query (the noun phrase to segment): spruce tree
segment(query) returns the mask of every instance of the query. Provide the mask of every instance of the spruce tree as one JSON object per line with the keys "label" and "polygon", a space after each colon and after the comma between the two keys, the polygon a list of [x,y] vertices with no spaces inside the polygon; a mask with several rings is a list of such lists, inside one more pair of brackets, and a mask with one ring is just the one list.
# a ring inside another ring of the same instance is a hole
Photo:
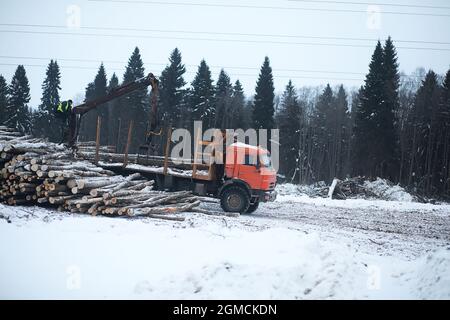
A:
{"label": "spruce tree", "polygon": [[332,116],[333,122],[333,146],[332,150],[334,153],[333,159],[335,166],[330,174],[339,178],[343,178],[350,173],[349,161],[350,155],[351,121],[348,106],[347,94],[342,84],[340,85],[334,101],[334,116]]}
{"label": "spruce tree", "polygon": [[232,101],[232,105],[233,115],[231,128],[236,129],[246,129],[250,126],[251,122],[251,115],[247,112],[245,104],[245,97],[242,85],[238,79],[233,86]]}
{"label": "spruce tree", "polygon": [[[110,117],[109,124],[109,132],[108,136],[109,144],[115,145],[117,142],[117,136],[119,132],[119,123],[122,127],[121,119],[119,122],[120,117],[120,99],[115,99],[110,101],[107,106]],[[119,86],[119,79],[114,72],[109,81],[107,89],[108,93],[112,91],[115,88]]]}
{"label": "spruce tree", "polygon": [[256,130],[262,128],[266,129],[270,129],[274,128],[274,100],[275,96],[274,91],[274,85],[273,80],[272,69],[270,66],[270,62],[268,57],[265,57],[256,86],[256,93],[254,98],[253,115],[252,113],[253,121],[253,125]]}
{"label": "spruce tree", "polygon": [[61,133],[61,120],[56,118],[55,113],[55,108],[60,102],[59,90],[61,89],[60,84],[60,70],[57,61],[51,60],[46,71],[46,77],[42,85],[43,93],[41,99],[41,103],[33,117],[33,133],[37,136],[46,137],[53,142],[58,142],[62,140]]}
{"label": "spruce tree", "polygon": [[[85,139],[90,140],[95,140],[96,136],[97,122],[98,115],[101,117],[101,129],[100,133],[101,141],[100,139],[101,144],[107,144],[108,134],[108,126],[109,116],[107,108],[107,104],[103,104],[85,114],[82,121],[84,122],[83,129],[83,135]],[[91,101],[106,95],[107,93],[107,78],[106,74],[105,69],[102,63],[93,82],[89,83],[86,89],[85,101]]]}
{"label": "spruce tree", "polygon": [[299,153],[300,132],[302,115],[296,91],[290,79],[281,98],[281,105],[276,117],[277,125],[280,130],[280,172],[286,175],[289,180],[292,181],[298,178],[297,174],[297,169]]}
{"label": "spruce tree", "polygon": [[7,118],[7,114],[8,96],[8,88],[7,83],[5,79],[1,74],[0,76],[0,124],[4,124]]}
{"label": "spruce tree", "polygon": [[195,78],[191,84],[190,97],[190,104],[192,111],[192,120],[202,121],[205,128],[211,128],[214,124],[215,115],[214,102],[214,89],[212,84],[213,82],[210,70],[204,59],[202,60],[198,68]]}
{"label": "spruce tree", "polygon": [[231,125],[233,113],[231,109],[232,105],[232,85],[229,77],[223,69],[220,72],[216,85],[215,90],[215,95],[214,99],[216,112],[215,127],[221,129],[227,129],[231,128]]}
{"label": "spruce tree", "polygon": [[28,105],[30,98],[30,88],[25,69],[23,65],[19,65],[16,70],[9,87],[10,96],[6,114],[7,116],[6,125],[18,129],[21,133],[26,133],[30,132],[31,126],[31,114]]}
{"label": "spruce tree", "polygon": [[411,138],[409,166],[409,183],[419,190],[427,195],[431,195],[434,193],[433,182],[436,178],[436,170],[439,162],[436,157],[439,149],[438,138],[440,130],[439,125],[440,113],[441,89],[438,83],[437,76],[433,71],[429,71],[417,93],[413,108],[410,115],[410,119],[408,122],[410,127],[409,134]]}
{"label": "spruce tree", "polygon": [[383,101],[380,109],[378,113],[379,137],[381,145],[380,156],[384,165],[382,165],[380,175],[388,178],[392,181],[398,181],[399,173],[399,140],[397,132],[397,126],[398,122],[396,117],[399,107],[399,86],[400,82],[396,50],[390,36],[386,41],[383,50],[384,91]]}
{"label": "spruce tree", "polygon": [[[82,116],[80,122],[79,127],[80,125],[79,132],[79,139],[82,141],[89,141],[93,140],[95,135],[96,117],[96,111],[93,110]],[[85,89],[85,95],[84,102],[87,102],[93,99],[94,91],[95,91],[94,82],[89,82]]]}
{"label": "spruce tree", "polygon": [[332,124],[332,120],[335,115],[334,112],[334,102],[333,91],[328,83],[320,96],[319,96],[312,115],[311,124],[312,128],[311,141],[313,144],[313,158],[314,160],[312,164],[313,171],[318,181],[322,181],[329,182],[333,177],[330,176],[331,169],[334,165],[330,148],[331,142],[333,138]]}
{"label": "spruce tree", "polygon": [[182,64],[182,58],[181,53],[176,47],[172,52],[169,58],[169,64],[162,72],[160,79],[160,104],[162,116],[165,122],[175,125],[179,125],[181,123],[181,119],[180,115],[183,114],[182,105],[184,94],[183,88],[186,83],[183,77],[186,71],[184,64]]}
{"label": "spruce tree", "polygon": [[440,146],[441,150],[440,154],[439,177],[438,186],[439,184],[440,193],[444,195],[448,198],[450,198],[450,69],[446,74],[443,82],[439,114],[441,135],[440,136]]}
{"label": "spruce tree", "polygon": [[[127,128],[130,120],[133,120],[133,138],[130,147],[130,152],[136,152],[138,146],[142,144],[145,140],[145,135],[148,122],[148,113],[149,109],[148,104],[148,99],[147,88],[143,88],[132,93],[120,99],[120,114],[113,117],[114,119],[121,118],[122,120],[122,127]],[[131,82],[144,77],[144,68],[139,49],[136,47],[131,56],[128,62],[124,76],[123,83],[124,84]],[[122,135],[121,144],[125,146],[126,138],[126,134]]]}
{"label": "spruce tree", "polygon": [[[96,110],[98,114],[101,118],[100,143],[103,145],[107,145],[109,142],[109,131],[110,117],[109,105],[106,103],[97,107]],[[103,63],[102,63],[100,67],[97,75],[94,81],[95,91],[95,98],[98,98],[104,96],[108,93],[107,81],[107,77],[105,69]]]}
{"label": "spruce tree", "polygon": [[364,175],[374,177],[380,174],[380,166],[383,162],[383,139],[381,139],[380,134],[382,135],[380,124],[380,111],[384,102],[385,79],[384,68],[384,58],[383,49],[380,42],[378,41],[369,66],[369,72],[366,77],[364,89],[362,93],[361,100],[355,112],[354,143],[354,173],[358,175]]}

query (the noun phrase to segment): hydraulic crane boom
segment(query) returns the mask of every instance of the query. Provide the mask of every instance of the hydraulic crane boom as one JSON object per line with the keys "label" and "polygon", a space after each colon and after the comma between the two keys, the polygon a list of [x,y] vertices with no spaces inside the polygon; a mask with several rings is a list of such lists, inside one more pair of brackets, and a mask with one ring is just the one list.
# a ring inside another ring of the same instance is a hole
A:
{"label": "hydraulic crane boom", "polygon": [[84,103],[73,108],[69,116],[69,131],[68,144],[71,148],[75,145],[78,134],[80,120],[81,116],[103,104],[125,95],[137,90],[151,86],[152,89],[151,94],[151,107],[149,123],[149,131],[153,132],[158,125],[157,110],[158,88],[158,81],[154,75],[151,72],[148,76],[141,78],[129,83],[116,87],[104,96]]}

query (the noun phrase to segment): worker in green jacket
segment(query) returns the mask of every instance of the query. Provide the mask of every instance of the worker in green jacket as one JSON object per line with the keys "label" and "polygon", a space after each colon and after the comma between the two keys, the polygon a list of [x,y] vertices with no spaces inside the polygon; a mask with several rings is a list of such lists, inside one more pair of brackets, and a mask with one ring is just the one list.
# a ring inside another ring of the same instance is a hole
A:
{"label": "worker in green jacket", "polygon": [[73,105],[73,104],[72,100],[68,99],[70,100],[58,102],[60,103],[55,107],[55,114],[57,118],[61,119],[61,128],[62,138],[61,143],[65,141],[67,137],[69,130],[69,120]]}

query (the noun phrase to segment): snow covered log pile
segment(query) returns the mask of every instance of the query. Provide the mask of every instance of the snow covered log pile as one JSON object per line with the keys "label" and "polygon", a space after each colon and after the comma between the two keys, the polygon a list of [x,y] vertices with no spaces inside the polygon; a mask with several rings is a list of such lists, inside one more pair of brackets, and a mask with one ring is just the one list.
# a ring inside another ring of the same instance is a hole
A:
{"label": "snow covered log pile", "polygon": [[391,201],[422,202],[428,202],[428,200],[416,194],[412,194],[406,191],[403,187],[394,184],[387,180],[379,178],[373,180],[369,180],[364,177],[356,177],[352,178],[348,178],[344,180],[334,179],[328,191],[328,197],[335,199],[364,198],[362,199],[379,199]]}
{"label": "snow covered log pile", "polygon": [[12,129],[0,126],[0,202],[12,205],[39,204],[53,206],[62,211],[69,211],[75,213],[88,213],[94,215],[134,216],[141,215],[172,220],[184,220],[182,216],[168,216],[164,214],[191,211],[200,204],[200,200],[189,192],[181,192],[169,193],[152,190],[153,181],[148,181],[138,173],[132,174],[126,177],[115,175],[112,171],[106,170],[87,161],[75,159],[70,151],[63,146],[51,143],[29,136],[24,136]]}

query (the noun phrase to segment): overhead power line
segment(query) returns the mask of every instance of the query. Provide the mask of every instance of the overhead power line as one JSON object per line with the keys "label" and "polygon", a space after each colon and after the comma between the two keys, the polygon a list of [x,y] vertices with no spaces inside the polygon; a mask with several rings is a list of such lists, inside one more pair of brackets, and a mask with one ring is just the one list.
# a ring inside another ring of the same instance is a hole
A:
{"label": "overhead power line", "polygon": [[[38,34],[72,36],[108,37],[117,38],[143,38],[150,39],[173,40],[203,41],[218,42],[243,43],[252,44],[261,43],[283,45],[292,45],[315,46],[340,47],[363,48],[373,48],[374,45],[351,44],[341,43],[325,43],[303,42],[291,42],[283,41],[261,40],[237,39],[198,38],[166,36],[142,35],[121,34],[87,33],[66,32],[44,31],[13,30],[0,30],[0,33],[32,34]],[[417,47],[410,47],[398,46],[397,49],[414,50],[437,51],[450,51],[450,48]]]}
{"label": "overhead power line", "polygon": [[[283,10],[300,11],[330,12],[353,13],[367,13],[367,10],[340,9],[328,8],[312,8],[308,7],[306,8],[294,7],[272,6],[249,5],[237,4],[213,4],[209,3],[187,2],[154,1],[146,1],[124,0],[87,0],[90,2],[129,4],[155,5],[178,6],[195,6],[200,7],[223,8],[232,8],[255,9]],[[411,12],[389,11],[382,11],[383,14],[397,15],[416,16],[445,17],[450,17],[450,14],[427,13],[421,12]]]}
{"label": "overhead power line", "polygon": [[[200,34],[234,36],[268,37],[273,38],[301,38],[323,40],[335,40],[358,41],[369,41],[374,42],[378,40],[377,38],[340,37],[332,36],[292,35],[294,34],[271,34],[251,33],[229,32],[200,31],[184,30],[151,29],[146,28],[124,27],[87,26],[79,26],[81,27],[78,29],[93,30],[125,31],[142,32],[173,33]],[[61,25],[35,24],[4,23],[0,23],[0,26],[13,27],[21,27],[44,28],[67,29],[67,26]],[[450,45],[450,42],[422,40],[413,40],[395,39],[395,42],[400,43],[417,43],[443,45]]]}
{"label": "overhead power line", "polygon": [[450,9],[450,7],[448,6],[427,5],[405,4],[394,3],[378,2],[363,2],[343,1],[321,0],[289,0],[287,1],[294,2],[308,3],[321,4],[333,4],[356,5],[375,5],[382,6],[397,7],[414,8],[437,9]]}
{"label": "overhead power line", "polygon": [[[326,77],[304,76],[290,76],[276,75],[275,78],[290,79],[313,79],[326,81],[330,80],[343,81],[358,81],[360,82],[364,80],[363,78],[346,78]],[[98,70],[98,67],[91,67],[75,65],[72,66],[60,65],[61,68],[75,69],[92,70]],[[252,77],[256,79],[258,76],[258,74],[251,74],[233,73],[231,75],[237,78],[240,77]],[[36,67],[47,68],[47,65],[37,64],[26,64],[18,63],[26,67]],[[19,64],[7,63],[0,63],[0,65],[7,66],[16,66]],[[118,68],[108,68],[114,71],[118,71],[123,70]],[[186,71],[187,74],[195,75],[197,73],[190,71]]]}
{"label": "overhead power line", "polygon": [[[57,61],[76,62],[82,62],[103,63],[122,64],[124,65],[128,62],[125,60],[112,60],[90,59],[72,58],[42,57],[22,56],[0,55],[0,58],[7,59],[35,60],[48,61],[52,59]],[[338,74],[359,75],[363,75],[365,74],[360,72],[338,71],[317,70],[305,69],[292,69],[276,68],[275,70],[278,72],[296,72],[315,73]],[[260,70],[260,67],[238,66],[227,66],[209,65],[210,68],[226,69],[249,70]],[[162,66],[166,66],[168,63],[146,63],[149,65]],[[192,64],[185,64],[186,66],[196,68],[198,67],[198,65]]]}

